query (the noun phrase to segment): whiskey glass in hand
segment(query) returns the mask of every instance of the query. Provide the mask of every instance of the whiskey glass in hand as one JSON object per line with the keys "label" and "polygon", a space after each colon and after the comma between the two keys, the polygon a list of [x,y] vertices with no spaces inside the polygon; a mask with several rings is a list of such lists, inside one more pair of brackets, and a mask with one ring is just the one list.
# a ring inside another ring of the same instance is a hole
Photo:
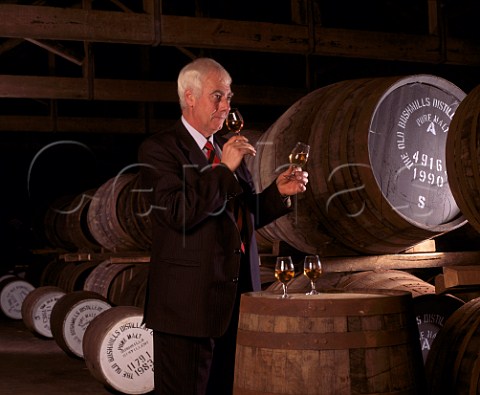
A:
{"label": "whiskey glass in hand", "polygon": [[[308,144],[301,142],[297,142],[295,146],[292,150],[288,157],[290,164],[294,166],[297,170],[299,169],[301,170],[306,164],[308,160],[310,151],[310,147]],[[294,171],[287,177],[291,180],[294,176]]]}
{"label": "whiskey glass in hand", "polygon": [[237,108],[231,108],[228,114],[225,122],[228,129],[233,132],[238,136],[244,125],[243,117],[242,116],[240,112]]}

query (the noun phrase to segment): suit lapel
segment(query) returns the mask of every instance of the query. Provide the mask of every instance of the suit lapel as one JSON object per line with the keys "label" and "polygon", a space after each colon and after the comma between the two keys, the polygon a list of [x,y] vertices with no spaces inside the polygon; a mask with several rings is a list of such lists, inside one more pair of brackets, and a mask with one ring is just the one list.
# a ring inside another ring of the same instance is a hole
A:
{"label": "suit lapel", "polygon": [[189,160],[190,164],[198,165],[201,167],[208,165],[207,159],[203,151],[199,148],[197,144],[190,134],[181,121],[177,122],[177,131],[180,143],[180,148],[184,151],[185,155]]}

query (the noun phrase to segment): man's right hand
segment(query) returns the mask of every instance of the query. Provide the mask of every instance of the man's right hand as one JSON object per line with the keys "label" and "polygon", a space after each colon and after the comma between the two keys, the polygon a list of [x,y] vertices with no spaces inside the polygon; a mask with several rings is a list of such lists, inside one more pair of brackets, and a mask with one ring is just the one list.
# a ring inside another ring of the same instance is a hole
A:
{"label": "man's right hand", "polygon": [[222,151],[222,155],[221,162],[229,168],[233,172],[237,169],[245,155],[256,155],[256,150],[252,145],[248,143],[248,139],[244,136],[240,135],[231,137],[224,145]]}

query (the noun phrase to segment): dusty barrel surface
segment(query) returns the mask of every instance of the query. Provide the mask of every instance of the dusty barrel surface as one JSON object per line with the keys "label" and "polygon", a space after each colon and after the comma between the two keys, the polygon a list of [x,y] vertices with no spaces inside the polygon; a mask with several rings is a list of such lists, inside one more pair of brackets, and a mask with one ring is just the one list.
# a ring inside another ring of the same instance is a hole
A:
{"label": "dusty barrel surface", "polygon": [[45,231],[45,235],[52,246],[63,249],[74,251],[81,249],[95,251],[100,250],[100,245],[92,235],[88,226],[87,217],[90,204],[96,190],[92,189],[75,196],[64,196],[57,199],[50,205],[45,214],[44,223]]}
{"label": "dusty barrel surface", "polygon": [[465,303],[462,300],[451,295],[445,294],[437,295],[435,292],[435,286],[427,282],[408,272],[397,270],[381,270],[377,271],[368,271],[345,275],[343,279],[339,282],[338,287],[348,290],[371,289],[392,289],[410,292],[412,294],[414,311],[419,332],[419,336],[423,359],[426,363],[431,346],[440,330],[441,331],[449,317]]}
{"label": "dusty barrel surface", "polygon": [[98,380],[110,388],[125,394],[146,394],[154,389],[153,376],[153,338],[152,331],[148,329],[142,324],[143,316],[142,309],[130,306],[117,306],[109,309],[100,314],[91,321],[85,332],[83,340],[83,353],[86,364],[91,374]]}
{"label": "dusty barrel surface", "polygon": [[480,84],[469,93],[461,103],[453,118],[447,141],[448,148],[447,153],[447,168],[450,175],[450,186],[454,197],[462,212],[475,229],[480,233],[480,118]]}
{"label": "dusty barrel surface", "polygon": [[59,259],[53,259],[48,263],[42,271],[40,281],[40,286],[58,286],[60,276],[65,266],[65,262]]}
{"label": "dusty barrel surface", "polygon": [[65,262],[59,259],[54,259],[48,263],[41,273],[40,284],[42,286],[57,286],[63,289],[67,292],[82,290],[87,277],[91,272],[100,262],[96,261]]}
{"label": "dusty barrel surface", "polygon": [[311,145],[310,157],[306,167],[309,172],[309,183],[306,193],[298,197],[298,209],[260,230],[268,238],[281,239],[304,252],[325,254],[338,245],[360,253],[397,253],[435,235],[455,229],[466,222],[450,191],[446,168],[446,143],[450,122],[465,93],[448,81],[431,75],[416,75],[412,76],[345,81],[317,89],[295,103],[257,140],[257,155],[250,168],[254,176],[257,188],[261,190],[271,183],[280,169],[288,164],[288,155],[297,140],[307,142]]}
{"label": "dusty barrel surface", "polygon": [[439,394],[478,394],[480,390],[480,372],[478,362],[478,353],[480,341],[480,299],[476,298],[466,303],[449,317],[443,329],[439,332],[426,361],[425,367],[428,386],[428,394],[434,395]]}
{"label": "dusty barrel surface", "polygon": [[294,294],[288,299],[281,299],[275,294],[261,292],[242,294],[238,331],[234,389],[234,394],[318,394],[322,395],[351,394],[419,394],[424,387],[423,366],[418,340],[418,332],[413,314],[410,293],[392,290],[377,290],[373,291],[351,292],[346,291],[309,296]]}
{"label": "dusty barrel surface", "polygon": [[141,188],[138,172],[130,183],[130,188],[123,190],[123,198],[121,195],[120,199],[123,204],[119,209],[124,210],[127,214],[120,217],[123,225],[133,237],[138,247],[143,250],[147,250],[150,248],[152,240],[152,228],[151,217],[148,215],[151,209],[150,203],[146,197],[145,190]]}
{"label": "dusty barrel surface", "polygon": [[124,294],[131,291],[129,289],[131,283],[138,273],[142,271],[145,272],[146,265],[131,263],[113,263],[107,259],[94,267],[90,272],[85,280],[83,290],[95,292],[105,297],[110,303],[120,306],[125,299]]}
{"label": "dusty barrel surface", "polygon": [[69,211],[69,207],[73,198],[70,196],[63,196],[56,199],[48,208],[44,217],[44,228],[45,236],[50,244],[54,247],[67,250],[73,250],[76,248],[69,236],[67,225],[67,216],[64,214]]}
{"label": "dusty barrel surface", "polygon": [[57,302],[65,293],[61,288],[53,286],[43,286],[35,289],[26,296],[21,309],[23,322],[28,329],[32,332],[47,338],[52,338],[51,323],[50,319],[52,310]]}
{"label": "dusty barrel surface", "polygon": [[111,307],[104,297],[96,293],[88,291],[76,291],[63,295],[53,307],[50,317],[50,325],[52,336],[56,342],[67,354],[83,358],[83,339],[86,329],[92,320],[98,315]]}
{"label": "dusty barrel surface", "polygon": [[75,264],[67,276],[63,270],[59,278],[59,285],[68,292],[71,292],[83,290],[85,282],[91,272],[97,267],[100,262],[98,261],[87,261],[83,262],[79,262]]}
{"label": "dusty barrel surface", "polygon": [[145,304],[145,299],[147,287],[148,279],[149,265],[139,265],[135,268],[135,272],[132,276],[124,290],[120,294],[117,300],[117,305],[128,306],[134,306],[143,308]]}
{"label": "dusty barrel surface", "polygon": [[18,320],[22,320],[22,305],[27,295],[36,288],[30,283],[15,276],[9,276],[0,281],[0,308],[3,314],[12,319]]}
{"label": "dusty barrel surface", "polygon": [[126,173],[110,179],[97,189],[88,208],[87,220],[88,226],[95,240],[104,248],[111,251],[145,250],[149,248],[151,241],[151,227],[149,215],[143,215],[149,210],[141,192],[137,189],[138,175]]}
{"label": "dusty barrel surface", "polygon": [[100,250],[100,245],[93,236],[88,226],[88,222],[87,218],[90,205],[94,195],[95,195],[96,189],[90,189],[78,195],[73,199],[64,215],[66,216],[66,227],[69,238],[74,245],[79,249],[83,249],[95,251]]}

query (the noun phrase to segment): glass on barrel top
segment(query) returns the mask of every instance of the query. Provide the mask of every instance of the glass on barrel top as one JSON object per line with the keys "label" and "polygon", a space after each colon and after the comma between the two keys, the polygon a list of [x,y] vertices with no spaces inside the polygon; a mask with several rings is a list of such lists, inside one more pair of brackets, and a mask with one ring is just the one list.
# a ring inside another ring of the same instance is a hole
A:
{"label": "glass on barrel top", "polygon": [[291,256],[281,256],[276,258],[275,273],[275,278],[282,284],[283,292],[281,299],[290,297],[287,292],[287,287],[288,283],[292,280],[295,274],[295,271]]}
{"label": "glass on barrel top", "polygon": [[322,267],[320,259],[318,255],[307,255],[304,259],[304,275],[310,280],[311,290],[305,294],[308,295],[314,295],[318,294],[315,283],[322,273]]}

